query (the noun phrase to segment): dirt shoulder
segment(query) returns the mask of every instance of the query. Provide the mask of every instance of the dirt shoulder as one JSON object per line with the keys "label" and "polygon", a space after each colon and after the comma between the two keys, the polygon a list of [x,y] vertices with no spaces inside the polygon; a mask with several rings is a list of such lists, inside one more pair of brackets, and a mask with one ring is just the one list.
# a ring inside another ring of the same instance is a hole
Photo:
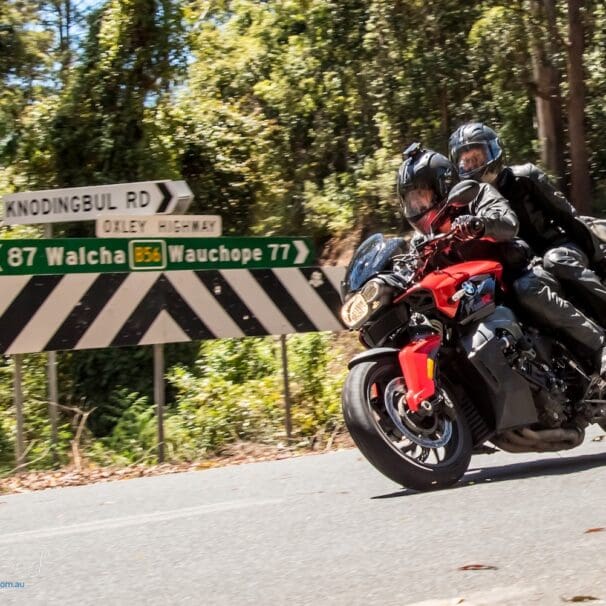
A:
{"label": "dirt shoulder", "polygon": [[219,455],[209,458],[191,462],[167,463],[152,465],[138,464],[125,467],[106,467],[86,466],[79,469],[69,467],[53,470],[22,472],[0,480],[0,494],[12,494],[70,486],[76,486],[94,483],[209,469],[231,465],[277,460],[313,454],[320,454],[332,451],[352,448],[354,445],[348,433],[343,432],[334,436],[331,442],[321,448],[315,448],[314,445],[302,447],[278,445],[269,445],[246,442],[240,442],[230,445]]}

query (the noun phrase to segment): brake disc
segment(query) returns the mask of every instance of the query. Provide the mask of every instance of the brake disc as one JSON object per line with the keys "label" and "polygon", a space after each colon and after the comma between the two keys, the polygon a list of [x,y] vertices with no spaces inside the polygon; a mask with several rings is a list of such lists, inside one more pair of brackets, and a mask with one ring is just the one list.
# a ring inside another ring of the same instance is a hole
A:
{"label": "brake disc", "polygon": [[431,448],[439,448],[445,446],[450,440],[452,436],[452,424],[451,420],[443,416],[437,418],[436,431],[440,428],[442,435],[434,439],[422,436],[415,432],[405,425],[397,409],[398,394],[401,398],[405,398],[406,389],[403,377],[398,377],[391,380],[385,389],[384,402],[387,411],[392,421],[396,427],[403,435],[416,444],[422,447]]}

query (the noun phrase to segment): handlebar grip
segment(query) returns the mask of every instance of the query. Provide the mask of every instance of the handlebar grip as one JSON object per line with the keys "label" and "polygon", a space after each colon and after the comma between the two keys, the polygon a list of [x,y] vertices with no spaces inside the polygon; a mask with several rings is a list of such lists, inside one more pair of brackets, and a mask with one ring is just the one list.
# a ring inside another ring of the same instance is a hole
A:
{"label": "handlebar grip", "polygon": [[470,223],[470,226],[471,230],[474,234],[478,235],[482,232],[484,228],[484,224],[482,220],[476,217],[474,217]]}

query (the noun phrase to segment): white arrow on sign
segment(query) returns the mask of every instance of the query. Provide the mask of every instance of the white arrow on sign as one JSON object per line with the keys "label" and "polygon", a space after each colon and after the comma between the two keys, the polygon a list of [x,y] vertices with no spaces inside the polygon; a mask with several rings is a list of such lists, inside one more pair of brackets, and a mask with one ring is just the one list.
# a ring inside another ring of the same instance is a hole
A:
{"label": "white arrow on sign", "polygon": [[5,224],[34,224],[93,220],[100,216],[111,215],[153,215],[158,213],[165,214],[177,212],[185,212],[193,199],[193,194],[185,181],[165,181],[141,182],[14,193],[3,196],[3,220]]}
{"label": "white arrow on sign", "polygon": [[309,254],[310,250],[303,240],[294,240],[293,243],[297,250],[297,254],[294,261],[294,264],[300,264],[304,262]]}

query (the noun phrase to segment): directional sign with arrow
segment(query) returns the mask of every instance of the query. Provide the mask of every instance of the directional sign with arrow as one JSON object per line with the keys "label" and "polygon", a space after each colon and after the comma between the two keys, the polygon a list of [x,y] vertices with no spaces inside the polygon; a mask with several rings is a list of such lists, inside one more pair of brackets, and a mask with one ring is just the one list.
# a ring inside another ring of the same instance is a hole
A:
{"label": "directional sign with arrow", "polygon": [[137,239],[111,238],[28,240],[9,240],[0,245],[0,275],[16,275],[123,272],[155,270],[196,270],[219,269],[279,268],[309,265],[313,263],[313,243],[307,238],[270,237],[172,238],[142,238]]}
{"label": "directional sign with arrow", "polygon": [[3,197],[3,219],[6,224],[34,224],[93,220],[100,216],[115,215],[153,215],[159,213],[185,212],[193,199],[193,194],[185,181],[154,181],[36,191],[8,194]]}

